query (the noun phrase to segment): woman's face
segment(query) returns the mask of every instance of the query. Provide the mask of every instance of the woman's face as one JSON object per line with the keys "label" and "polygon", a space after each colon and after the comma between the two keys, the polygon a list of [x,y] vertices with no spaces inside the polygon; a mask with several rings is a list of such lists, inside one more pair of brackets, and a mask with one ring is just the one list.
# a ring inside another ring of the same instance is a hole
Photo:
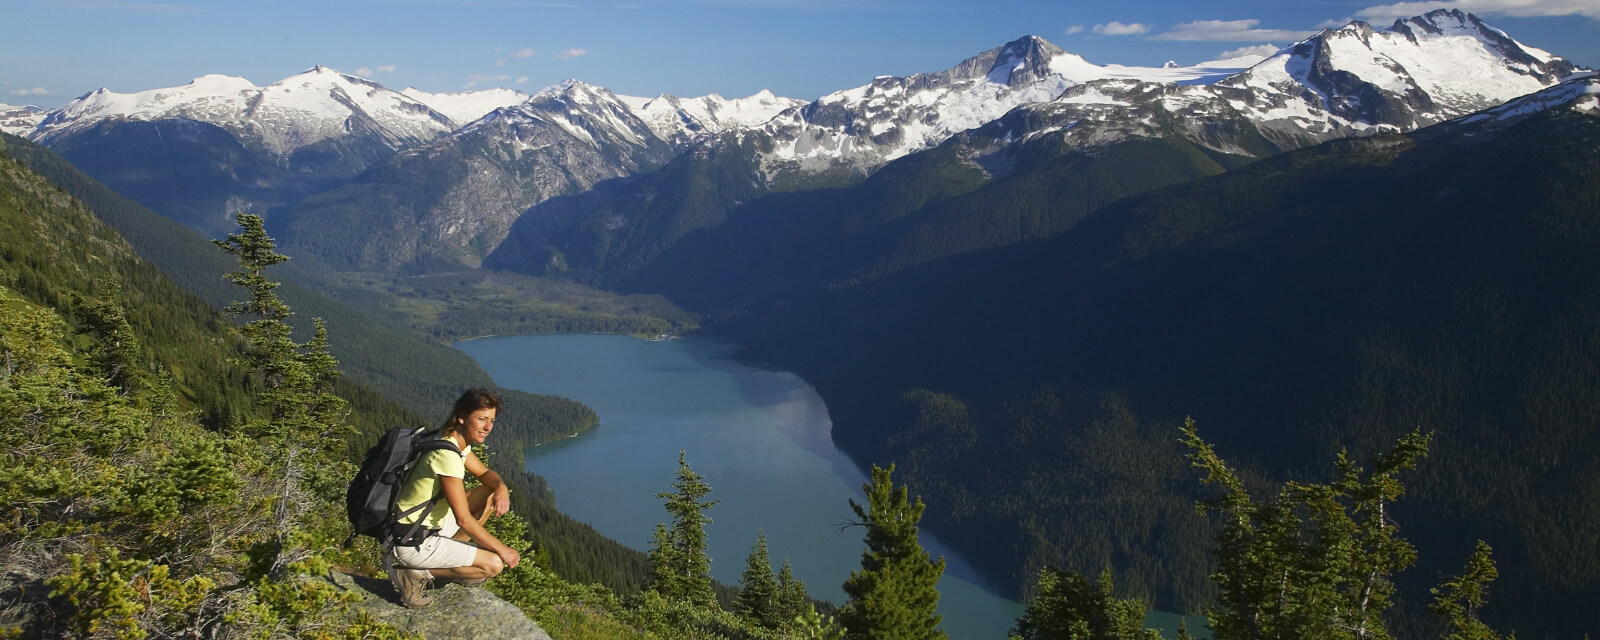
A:
{"label": "woman's face", "polygon": [[482,444],[494,427],[498,409],[488,408],[474,411],[461,421],[457,426],[457,430],[463,437],[469,446]]}

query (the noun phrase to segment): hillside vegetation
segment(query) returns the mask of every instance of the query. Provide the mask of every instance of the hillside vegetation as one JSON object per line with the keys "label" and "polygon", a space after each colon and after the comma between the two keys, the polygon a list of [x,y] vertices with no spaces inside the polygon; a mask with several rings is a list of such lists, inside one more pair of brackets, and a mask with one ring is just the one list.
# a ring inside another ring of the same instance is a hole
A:
{"label": "hillside vegetation", "polygon": [[[312,339],[310,318],[323,318],[328,331],[329,351],[340,363],[339,393],[354,405],[356,432],[344,452],[356,460],[385,428],[400,425],[432,425],[463,389],[475,386],[493,388],[506,399],[507,409],[498,436],[501,474],[521,490],[513,495],[519,512],[526,516],[558,569],[580,581],[600,581],[624,593],[638,591],[645,575],[644,556],[559,513],[543,479],[523,469],[521,448],[571,434],[596,423],[592,409],[566,399],[501,389],[467,355],[370,318],[344,304],[294,284],[285,284],[276,291],[294,311],[295,339],[302,342]],[[131,284],[123,285],[124,295],[138,304],[129,316],[137,323],[146,314],[169,315],[187,309],[193,318],[184,322],[154,316],[136,327],[157,337],[185,324],[210,324],[215,338],[172,337],[166,342],[144,341],[150,355],[174,371],[174,386],[194,402],[206,425],[219,426],[247,411],[250,401],[239,392],[241,373],[222,371],[226,357],[194,356],[189,351],[223,338],[230,323],[213,312],[238,298],[237,288],[222,278],[236,267],[206,239],[116,194],[49,151],[18,138],[6,136],[3,154],[17,159],[50,181],[47,190],[63,203],[75,198],[82,203],[69,223],[25,208],[19,233],[2,236],[10,250],[44,271],[21,270],[17,288],[23,295],[32,295],[24,282],[46,283],[62,291],[75,289],[72,281],[53,274],[74,262],[38,252],[41,244],[22,242],[40,232],[38,225],[56,225],[75,234],[98,228],[104,234],[125,236],[123,254],[139,266],[125,267],[137,276],[131,282],[152,281],[152,295]],[[61,247],[89,246],[63,240]],[[186,375],[194,367],[204,373]]]}
{"label": "hillside vegetation", "polygon": [[1299,478],[1342,445],[1365,458],[1411,428],[1434,430],[1438,463],[1421,467],[1411,503],[1395,519],[1422,550],[1423,564],[1403,580],[1430,581],[1483,537],[1503,554],[1503,595],[1484,615],[1526,637],[1577,637],[1593,624],[1581,613],[1600,591],[1600,557],[1585,536],[1600,527],[1594,467],[1585,462],[1600,453],[1599,336],[1599,274],[1600,118],[1575,112],[1550,112],[1490,136],[1466,128],[1336,142],[1260,161],[1210,179],[1130,198],[1101,209],[1056,237],[930,263],[870,283],[787,298],[721,324],[762,361],[792,365],[828,399],[837,441],[859,461],[895,462],[930,501],[929,523],[1011,584],[1025,584],[1045,564],[1095,571],[1108,562],[1119,570],[1117,583],[1166,607],[1194,611],[1206,600],[1206,527],[1186,513],[1191,495],[1171,432],[1186,414],[1210,425],[1217,445],[1237,453],[1245,478]]}

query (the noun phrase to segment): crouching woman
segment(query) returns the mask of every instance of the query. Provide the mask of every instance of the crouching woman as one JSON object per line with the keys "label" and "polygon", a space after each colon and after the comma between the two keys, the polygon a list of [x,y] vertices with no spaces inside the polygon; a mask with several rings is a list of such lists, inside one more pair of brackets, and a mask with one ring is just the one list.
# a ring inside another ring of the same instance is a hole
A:
{"label": "crouching woman", "polygon": [[[468,586],[478,585],[519,563],[519,554],[487,531],[484,525],[490,516],[504,515],[510,508],[509,491],[504,481],[475,455],[470,447],[483,443],[493,428],[502,399],[486,389],[470,389],[456,400],[449,418],[440,430],[440,437],[454,443],[460,453],[441,448],[423,454],[397,498],[400,513],[442,495],[430,510],[420,510],[401,519],[401,531],[423,519],[421,527],[434,532],[416,546],[394,546],[394,567],[390,577],[405,607],[421,609],[433,601],[425,592],[434,578],[449,579]],[[468,492],[464,487],[464,474],[470,473],[482,484]]]}

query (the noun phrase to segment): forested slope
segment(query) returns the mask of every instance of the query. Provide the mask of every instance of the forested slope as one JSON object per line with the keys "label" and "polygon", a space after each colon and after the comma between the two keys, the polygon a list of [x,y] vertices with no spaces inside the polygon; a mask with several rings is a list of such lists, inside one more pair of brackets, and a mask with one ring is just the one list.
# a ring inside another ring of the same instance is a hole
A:
{"label": "forested slope", "polygon": [[[1362,459],[1416,427],[1436,432],[1435,449],[1420,467],[1413,503],[1395,515],[1403,533],[1418,543],[1424,563],[1401,579],[1427,582],[1468,554],[1475,536],[1495,546],[1503,578],[1489,620],[1524,637],[1574,637],[1594,630],[1584,612],[1600,591],[1600,557],[1588,532],[1600,530],[1600,484],[1589,461],[1599,454],[1600,319],[1600,117],[1567,110],[1540,114],[1494,134],[1466,129],[1343,141],[1267,159],[1217,177],[1125,200],[1094,213],[1057,238],[943,260],[868,284],[799,296],[729,321],[726,327],[760,360],[795,366],[829,401],[838,440],[859,461],[899,463],[908,482],[925,492],[933,525],[1020,586],[1044,563],[1094,571],[1108,561],[1124,572],[1118,582],[1169,607],[1192,609],[1203,601],[1207,524],[1187,511],[1192,481],[1172,434],[1187,414],[1258,477],[1299,477],[1343,446]],[[996,534],[1016,545],[993,545]]]}
{"label": "forested slope", "polygon": [[612,271],[610,277],[626,290],[659,292],[696,311],[725,314],[815,289],[856,285],[943,258],[1058,235],[1094,210],[1128,196],[1213,175],[1252,160],[1208,151],[1180,139],[1129,139],[1086,149],[1049,136],[1009,149],[1005,174],[995,175],[973,160],[974,152],[957,141],[892,162],[859,184],[848,187],[771,194],[733,208],[719,224],[683,236],[643,269]]}
{"label": "forested slope", "polygon": [[[332,351],[352,385],[341,382],[340,393],[366,410],[347,452],[357,458],[383,429],[399,424],[434,424],[462,389],[474,386],[495,388],[492,379],[464,354],[378,322],[336,301],[290,283],[277,289],[296,314],[292,321],[299,341],[310,339],[311,318],[324,318]],[[160,295],[182,299],[182,304],[158,303],[139,313],[188,313],[223,330],[229,324],[212,311],[239,297],[238,288],[224,281],[223,274],[235,268],[220,250],[182,225],[155,214],[100,185],[51,152],[17,137],[5,136],[4,154],[23,162],[49,180],[59,198],[75,198],[106,225],[127,238],[128,253],[149,260],[139,268],[149,281],[172,279]],[[497,439],[498,468],[516,485],[525,488],[513,497],[553,557],[555,568],[577,581],[597,580],[626,593],[638,589],[644,574],[643,555],[599,535],[590,528],[559,513],[542,478],[523,470],[521,448],[591,426],[596,419],[591,409],[570,400],[496,388],[507,402]],[[225,390],[239,387],[237,375],[204,371],[178,380],[218,425],[240,412],[249,403]],[[154,357],[185,363],[176,370],[209,366],[206,358],[184,359],[187,338],[150,346]],[[153,332],[175,323],[168,320],[150,319]],[[65,290],[69,282],[42,278]],[[48,266],[56,261],[38,257],[36,263]],[[23,233],[7,239],[29,238]]]}

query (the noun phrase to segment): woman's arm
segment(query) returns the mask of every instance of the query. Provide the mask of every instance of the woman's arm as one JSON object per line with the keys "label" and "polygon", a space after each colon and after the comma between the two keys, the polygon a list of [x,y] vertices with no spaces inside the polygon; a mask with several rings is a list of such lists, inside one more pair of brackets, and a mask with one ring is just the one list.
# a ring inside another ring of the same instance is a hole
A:
{"label": "woman's arm", "polygon": [[[515,550],[500,541],[486,530],[471,513],[462,479],[450,476],[437,476],[444,488],[444,497],[452,510],[460,527],[464,531],[483,547],[499,556],[508,568],[515,568],[520,560],[519,555]],[[496,492],[497,498],[504,486],[502,482]],[[480,481],[484,480],[480,474]]]}
{"label": "woman's arm", "polygon": [[490,499],[489,503],[495,516],[503,515],[510,510],[509,493],[509,488],[500,476],[495,472],[489,469],[470,449],[464,463],[466,470],[477,478],[479,482],[485,486],[491,487],[494,493]]}

